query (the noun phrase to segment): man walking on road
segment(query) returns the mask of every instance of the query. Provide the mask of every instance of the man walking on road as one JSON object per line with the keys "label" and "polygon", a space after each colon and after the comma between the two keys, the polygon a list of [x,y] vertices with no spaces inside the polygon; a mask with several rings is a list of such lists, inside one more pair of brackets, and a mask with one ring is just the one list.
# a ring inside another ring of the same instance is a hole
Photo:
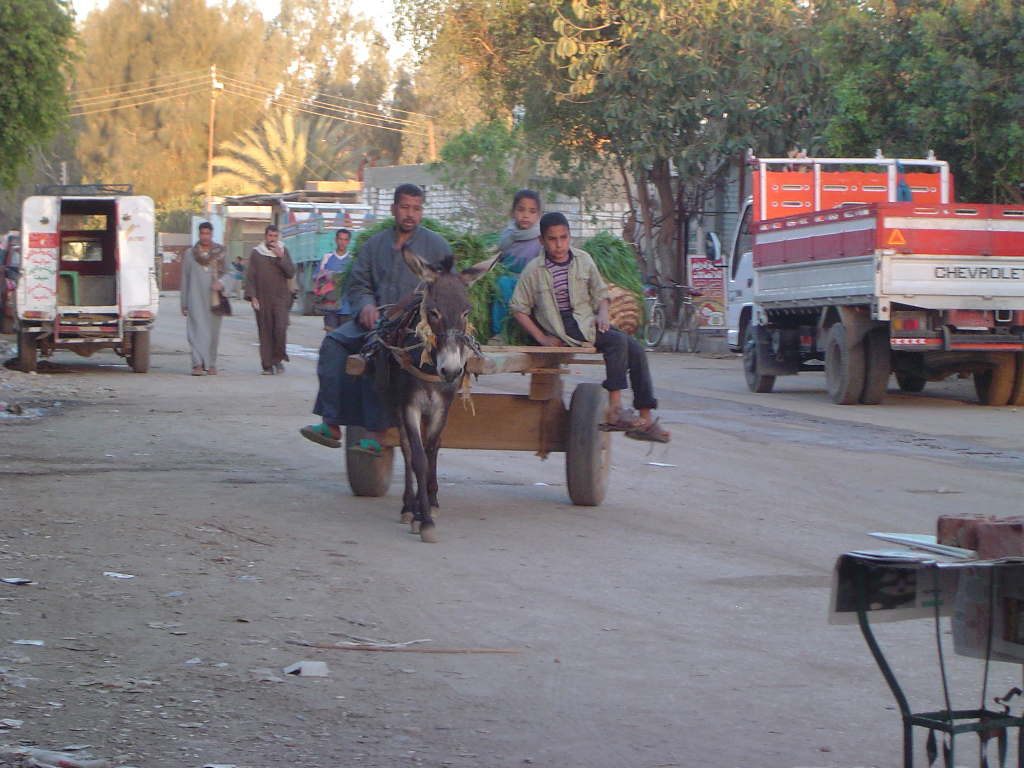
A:
{"label": "man walking on road", "polygon": [[325,446],[340,448],[341,426],[361,426],[368,430],[367,436],[348,450],[376,456],[383,454],[382,444],[386,431],[393,426],[392,417],[374,390],[372,377],[352,377],[345,373],[348,356],[360,352],[367,334],[376,324],[382,309],[396,303],[418,289],[419,281],[406,264],[400,252],[404,245],[434,266],[451,253],[448,243],[438,235],[420,226],[423,213],[423,191],[414,184],[402,184],[395,190],[391,212],[395,219],[394,227],[380,232],[368,239],[356,255],[347,291],[347,295],[353,318],[325,336],[320,349],[318,368],[319,390],[313,412],[322,418],[322,424],[303,427],[300,431],[306,438]]}
{"label": "man walking on road", "polygon": [[227,251],[224,246],[213,241],[213,226],[207,221],[199,225],[199,241],[186,252],[182,260],[180,299],[182,314],[186,316],[186,333],[191,352],[194,376],[217,373],[216,361],[221,321],[221,314],[214,310],[222,304],[221,297],[226,297],[230,293],[233,279]]}
{"label": "man walking on road", "polygon": [[289,360],[286,351],[286,336],[289,312],[292,301],[289,280],[295,275],[295,269],[287,249],[280,244],[278,227],[271,225],[265,229],[265,240],[252,250],[245,276],[245,298],[251,302],[257,320],[260,348],[260,354],[264,376],[285,372],[282,361]]}

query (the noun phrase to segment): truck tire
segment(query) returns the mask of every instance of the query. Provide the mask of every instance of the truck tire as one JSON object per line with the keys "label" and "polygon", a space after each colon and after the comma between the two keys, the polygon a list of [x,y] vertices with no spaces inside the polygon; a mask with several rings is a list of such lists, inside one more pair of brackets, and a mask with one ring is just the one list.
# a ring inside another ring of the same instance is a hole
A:
{"label": "truck tire", "polygon": [[1024,405],[1024,353],[1014,353],[1015,363],[1015,377],[1013,386],[1008,404],[1015,406]]}
{"label": "truck tire", "polygon": [[344,442],[345,450],[346,471],[350,487],[355,496],[370,497],[384,496],[388,491],[391,483],[393,466],[394,448],[384,447],[382,456],[376,457],[346,450],[351,446],[356,444],[365,437],[367,431],[364,427],[350,426],[345,428],[345,437]]}
{"label": "truck tire", "polygon": [[865,345],[861,342],[850,344],[845,326],[840,322],[836,322],[829,330],[826,339],[825,372],[829,395],[835,404],[849,405],[858,403],[864,390],[865,376]]}
{"label": "truck tire", "polygon": [[891,375],[891,358],[889,338],[885,328],[877,328],[870,331],[865,337],[863,343],[865,351],[865,378],[863,391],[860,398],[860,403],[869,405],[882,403],[887,393],[889,379]]}
{"label": "truck tire", "polygon": [[303,265],[298,268],[295,277],[295,283],[297,290],[297,296],[295,304],[296,311],[303,316],[312,316],[318,314],[315,302],[315,296],[312,291],[306,289],[309,282],[306,278],[306,267]]}
{"label": "truck tire", "polygon": [[656,347],[661,341],[665,331],[666,323],[665,313],[663,307],[659,305],[653,309],[646,329],[646,343],[648,347],[652,348]]}
{"label": "truck tire", "polygon": [[566,453],[566,473],[568,493],[573,504],[580,506],[599,506],[605,496],[610,468],[611,434],[597,429],[608,407],[607,393],[599,383],[582,383],[575,388],[570,401]]}
{"label": "truck tire", "polygon": [[37,370],[38,355],[37,336],[35,333],[22,331],[18,333],[18,357],[20,370],[24,373],[31,373]]}
{"label": "truck tire", "polygon": [[150,332],[146,331],[133,331],[131,339],[131,352],[127,359],[129,365],[135,373],[142,374],[148,373],[150,361]]}
{"label": "truck tire", "polygon": [[755,393],[771,393],[777,377],[759,374],[757,366],[756,341],[756,327],[752,324],[748,324],[744,332],[742,348],[744,372],[748,389]]}
{"label": "truck tire", "polygon": [[921,377],[911,374],[905,373],[896,373],[896,377],[897,383],[901,391],[905,392],[916,393],[923,391],[926,385],[927,380]]}
{"label": "truck tire", "polygon": [[1015,382],[1016,372],[1016,361],[1014,356],[1010,354],[1003,354],[993,368],[986,371],[978,372],[973,375],[975,390],[982,405],[997,407],[1007,405],[1010,401]]}

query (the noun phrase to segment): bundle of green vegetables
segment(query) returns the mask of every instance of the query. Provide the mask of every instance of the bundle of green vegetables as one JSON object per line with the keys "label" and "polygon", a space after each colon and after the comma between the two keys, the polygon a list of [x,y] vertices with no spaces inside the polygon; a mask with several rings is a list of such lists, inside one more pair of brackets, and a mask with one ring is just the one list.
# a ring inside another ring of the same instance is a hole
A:
{"label": "bundle of green vegetables", "polygon": [[[580,243],[579,248],[591,255],[605,280],[627,291],[634,300],[620,310],[620,316],[615,316],[616,309],[622,304],[621,299],[612,299],[612,324],[627,330],[631,327],[637,329],[632,335],[639,335],[646,319],[646,308],[642,279],[632,250],[622,239],[607,231],[603,231]],[[509,316],[505,321],[502,333],[510,345],[522,345],[534,343],[513,317]]]}
{"label": "bundle of green vegetables", "polygon": [[[486,259],[493,255],[493,251],[484,238],[462,231],[443,223],[426,217],[421,220],[421,225],[443,237],[449,245],[455,258],[456,268],[461,270]],[[477,340],[484,343],[491,338],[491,305],[495,292],[495,282],[500,276],[510,274],[499,262],[495,267],[470,287],[469,295],[472,306],[469,319]],[[353,244],[353,252],[357,253],[369,237],[394,226],[394,219],[390,217],[358,233]]]}

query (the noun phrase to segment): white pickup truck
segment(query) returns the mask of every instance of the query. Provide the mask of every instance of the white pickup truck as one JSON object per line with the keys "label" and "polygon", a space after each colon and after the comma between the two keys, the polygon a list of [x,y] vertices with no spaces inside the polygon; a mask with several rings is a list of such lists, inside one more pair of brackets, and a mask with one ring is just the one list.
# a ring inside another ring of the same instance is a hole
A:
{"label": "white pickup truck", "polygon": [[39,355],[50,356],[56,349],[67,349],[85,357],[107,347],[125,358],[135,373],[148,372],[150,353],[150,332],[158,311],[159,295],[155,275],[154,205],[149,197],[135,196],[128,185],[87,185],[75,187],[40,188],[22,204],[22,259],[15,294],[18,353],[21,371],[35,371]]}
{"label": "white pickup truck", "polygon": [[926,384],[955,374],[972,375],[980,402],[990,405],[1024,404],[1024,206],[955,203],[948,164],[935,160],[875,159],[752,159],[752,195],[743,208],[740,225],[728,253],[727,325],[730,348],[743,353],[747,385],[754,392],[770,392],[777,376],[824,368],[829,394],[837,404],[881,403],[893,373],[901,391],[920,392]]}

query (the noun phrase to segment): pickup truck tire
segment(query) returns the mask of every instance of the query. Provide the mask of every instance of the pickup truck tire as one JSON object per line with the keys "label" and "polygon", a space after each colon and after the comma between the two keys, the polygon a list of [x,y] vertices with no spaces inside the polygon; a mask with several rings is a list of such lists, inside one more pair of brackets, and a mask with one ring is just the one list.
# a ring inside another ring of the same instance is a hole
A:
{"label": "pickup truck tire", "polygon": [[864,390],[866,361],[865,346],[862,342],[850,344],[845,326],[838,321],[829,329],[826,340],[825,372],[829,395],[835,404],[849,405],[858,403]]}
{"label": "pickup truck tire", "polygon": [[354,495],[365,497],[382,497],[388,492],[392,478],[394,449],[389,447],[383,448],[383,455],[377,457],[348,451],[347,448],[358,443],[366,436],[367,431],[364,427],[350,426],[345,428],[345,453],[346,471],[350,487]]}
{"label": "pickup truck tire", "polygon": [[143,374],[148,373],[150,361],[150,333],[146,331],[131,331],[131,351],[127,358],[127,362],[135,373]]}
{"label": "pickup truck tire", "polygon": [[1008,404],[1015,406],[1024,405],[1024,353],[1015,353],[1015,379]]}
{"label": "pickup truck tire", "polygon": [[900,390],[904,392],[915,393],[923,391],[926,385],[927,380],[921,377],[906,373],[896,373],[896,380]]}
{"label": "pickup truck tire", "polygon": [[645,338],[647,346],[651,348],[657,347],[663,337],[666,325],[666,319],[664,309],[660,306],[656,306],[652,311],[647,325]]}
{"label": "pickup truck tire", "polygon": [[748,324],[744,332],[742,348],[744,372],[748,389],[755,393],[768,393],[772,391],[776,378],[775,376],[762,375],[758,373],[756,346],[756,330],[754,324]]}
{"label": "pickup truck tire", "polygon": [[1014,387],[1016,375],[1016,359],[1010,354],[1001,355],[999,362],[992,369],[974,373],[973,378],[976,392],[982,405],[999,407],[1009,404]]}
{"label": "pickup truck tire", "polygon": [[863,391],[860,398],[860,403],[868,405],[882,403],[887,393],[889,379],[891,375],[891,359],[889,338],[885,329],[877,328],[870,331],[864,338],[863,344],[865,352],[865,378]]}
{"label": "pickup truck tire", "polygon": [[37,334],[30,332],[19,332],[17,337],[18,343],[18,357],[20,370],[24,373],[31,373],[37,370],[38,357]]}

